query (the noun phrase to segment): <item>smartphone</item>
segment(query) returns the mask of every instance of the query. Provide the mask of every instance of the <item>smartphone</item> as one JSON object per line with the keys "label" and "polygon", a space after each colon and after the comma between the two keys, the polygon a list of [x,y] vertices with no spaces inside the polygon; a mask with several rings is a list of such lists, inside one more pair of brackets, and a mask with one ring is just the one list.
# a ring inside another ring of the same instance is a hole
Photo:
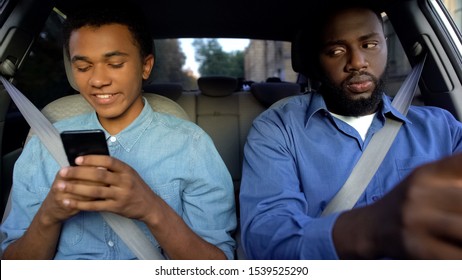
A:
{"label": "smartphone", "polygon": [[95,155],[109,155],[109,151],[107,145],[104,132],[98,128],[94,130],[80,130],[64,131],[60,133],[63,145],[70,165],[72,166],[76,166],[75,161],[76,157],[84,155],[94,154]]}

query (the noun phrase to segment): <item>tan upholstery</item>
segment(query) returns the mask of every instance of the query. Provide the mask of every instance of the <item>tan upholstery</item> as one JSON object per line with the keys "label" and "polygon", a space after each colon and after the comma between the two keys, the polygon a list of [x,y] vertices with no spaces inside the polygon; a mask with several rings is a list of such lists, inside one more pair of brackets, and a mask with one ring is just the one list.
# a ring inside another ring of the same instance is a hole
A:
{"label": "tan upholstery", "polygon": [[[79,94],[74,94],[72,95],[64,96],[46,105],[42,110],[45,117],[53,123],[62,119],[68,118],[76,115],[91,112],[93,109],[85,99]],[[170,99],[166,97],[155,94],[145,93],[143,95],[154,110],[158,112],[170,114],[189,121],[190,120],[188,115],[182,108],[182,107]],[[30,130],[27,137],[26,142],[29,140],[34,131]]]}
{"label": "tan upholstery", "polygon": [[181,84],[179,83],[149,83],[151,84],[147,84],[143,85],[143,91],[145,92],[158,94],[169,98],[175,101],[181,96],[183,92],[183,88]]}
{"label": "tan upholstery", "polygon": [[182,85],[178,83],[152,83],[150,84],[145,84],[143,87],[144,92],[152,93],[167,97],[171,99],[180,105],[187,113],[189,118],[192,122],[196,122],[196,102],[195,97],[196,99],[196,95],[188,92],[184,92]]}
{"label": "tan upholstery", "polygon": [[189,118],[191,121],[196,123],[197,121],[196,95],[195,93],[187,92],[183,92],[183,93],[179,98],[175,100],[186,112],[188,114]]}
{"label": "tan upholstery", "polygon": [[198,80],[198,84],[200,92],[197,96],[197,116],[196,123],[209,134],[223,159],[233,179],[236,191],[238,193],[241,179],[241,173],[243,157],[243,149],[249,129],[255,117],[266,109],[248,92],[236,92],[237,83],[237,79],[230,77],[202,77]]}
{"label": "tan upholstery", "polygon": [[239,134],[239,121],[238,100],[237,96],[233,95],[237,85],[237,79],[231,77],[221,76],[215,76],[211,77],[202,77],[197,80],[200,92],[197,97],[197,116],[196,123],[202,128],[211,136],[218,151],[222,157],[235,183],[240,180]]}
{"label": "tan upholstery", "polygon": [[201,95],[197,96],[197,124],[211,136],[218,151],[222,157],[234,181],[239,180],[241,172],[240,168],[239,143],[239,106],[238,97],[235,95],[231,95],[219,97],[212,97]]}
{"label": "tan upholstery", "polygon": [[[76,115],[91,112],[93,109],[85,99],[79,94],[70,95],[62,97],[48,104],[42,109],[42,113],[52,122],[53,122]],[[189,120],[189,118],[185,111],[176,103],[170,99],[156,94],[144,93],[143,95],[154,110],[160,112],[174,115],[185,120]]]}

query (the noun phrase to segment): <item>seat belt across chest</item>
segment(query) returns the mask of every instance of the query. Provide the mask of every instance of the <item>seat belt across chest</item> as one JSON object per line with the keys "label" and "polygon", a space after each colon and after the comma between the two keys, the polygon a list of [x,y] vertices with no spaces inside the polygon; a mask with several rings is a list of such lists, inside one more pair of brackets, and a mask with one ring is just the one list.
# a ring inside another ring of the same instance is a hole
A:
{"label": "seat belt across chest", "polygon": [[[353,169],[348,179],[340,190],[329,203],[321,214],[323,216],[353,208],[359,198],[366,188],[378,168],[382,162],[400,129],[403,122],[386,117],[384,127],[374,134],[371,140]],[[426,56],[424,56],[419,63],[414,66],[404,81],[392,102],[392,106],[404,115],[406,115],[414,97],[418,82],[422,71]]]}

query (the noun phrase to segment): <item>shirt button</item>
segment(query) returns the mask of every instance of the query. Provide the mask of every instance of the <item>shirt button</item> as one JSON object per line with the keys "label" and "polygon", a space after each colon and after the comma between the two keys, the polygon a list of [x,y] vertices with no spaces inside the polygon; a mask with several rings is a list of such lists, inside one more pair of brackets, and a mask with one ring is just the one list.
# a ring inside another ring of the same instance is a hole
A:
{"label": "shirt button", "polygon": [[117,138],[115,136],[111,136],[110,139],[110,140],[112,143],[116,142]]}
{"label": "shirt button", "polygon": [[115,246],[114,245],[114,242],[112,241],[108,241],[108,245],[111,247]]}
{"label": "shirt button", "polygon": [[379,200],[381,198],[379,196],[375,195],[373,197],[372,195],[372,200],[375,201]]}

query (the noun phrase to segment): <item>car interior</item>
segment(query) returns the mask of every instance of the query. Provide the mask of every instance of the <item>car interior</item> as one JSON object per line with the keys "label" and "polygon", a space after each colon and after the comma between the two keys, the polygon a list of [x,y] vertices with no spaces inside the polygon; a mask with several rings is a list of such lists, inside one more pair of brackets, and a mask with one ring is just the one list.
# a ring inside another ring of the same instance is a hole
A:
{"label": "car interior", "polygon": [[[195,123],[211,136],[233,179],[236,201],[238,197],[245,141],[253,120],[261,113],[277,101],[291,96],[306,94],[316,89],[316,84],[310,79],[304,51],[310,43],[310,35],[304,32],[306,24],[316,22],[316,10],[328,5],[334,5],[342,0],[322,0],[301,2],[290,0],[282,1],[276,0],[258,1],[254,0],[194,1],[175,0],[163,1],[133,0],[144,8],[155,41],[185,38],[236,38],[250,40],[249,47],[244,52],[246,64],[268,64],[275,59],[261,56],[252,60],[250,46],[265,42],[277,42],[281,44],[276,52],[281,59],[279,70],[263,70],[262,76],[249,76],[246,70],[252,67],[245,67],[244,77],[225,75],[221,73],[192,77],[187,84],[180,80],[149,81],[143,86],[144,95],[155,110],[175,115]],[[458,120],[462,120],[462,38],[460,29],[462,24],[462,1],[420,0],[379,0],[374,2],[383,12],[390,56],[387,79],[387,92],[393,96],[411,68],[424,52],[427,56],[414,104],[421,106],[436,106],[449,110]],[[45,44],[40,50],[49,53],[55,64],[40,61],[31,71],[23,72],[30,61],[38,58],[37,43],[45,41],[51,32],[43,32],[48,21],[55,20],[54,33],[59,33],[59,25],[78,1],[60,0],[7,0],[0,3],[0,73],[18,87],[43,113],[51,122],[92,110],[80,96],[66,68],[68,64],[60,49]],[[6,208],[12,181],[13,166],[30,134],[29,126],[17,109],[4,87],[0,84],[0,152],[2,215]],[[48,74],[52,71],[61,72],[60,80]],[[238,247],[237,258],[246,258]],[[452,2],[454,13],[447,9]],[[156,54],[162,55],[158,48]]]}

